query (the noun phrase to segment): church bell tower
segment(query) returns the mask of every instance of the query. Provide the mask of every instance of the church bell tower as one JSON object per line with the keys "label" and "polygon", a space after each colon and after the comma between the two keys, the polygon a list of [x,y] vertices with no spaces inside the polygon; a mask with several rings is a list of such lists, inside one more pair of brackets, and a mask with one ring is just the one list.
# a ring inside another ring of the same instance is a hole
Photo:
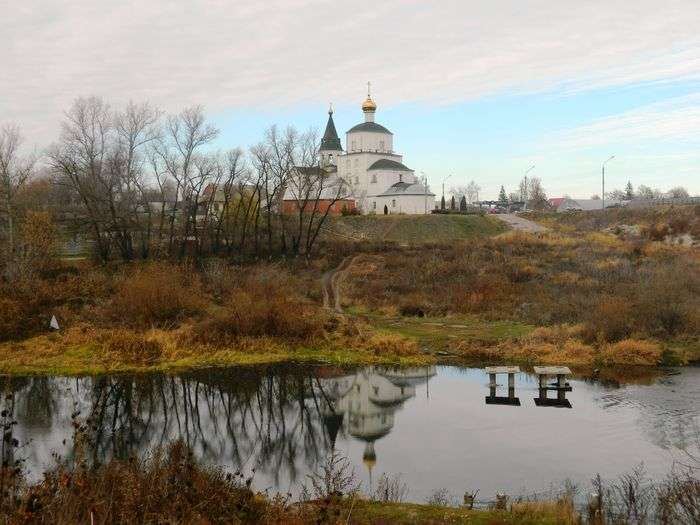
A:
{"label": "church bell tower", "polygon": [[329,108],[328,115],[329,115],[327,125],[321,142],[320,151],[319,149],[321,167],[326,168],[333,166],[337,166],[338,156],[342,154],[342,146],[339,138],[336,129],[333,119],[333,111],[332,106]]}

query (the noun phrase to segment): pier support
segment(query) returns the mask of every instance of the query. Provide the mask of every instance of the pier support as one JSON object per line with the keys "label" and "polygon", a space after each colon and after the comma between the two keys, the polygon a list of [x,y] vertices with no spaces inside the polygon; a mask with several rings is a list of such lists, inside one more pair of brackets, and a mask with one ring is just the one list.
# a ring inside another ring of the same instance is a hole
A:
{"label": "pier support", "polygon": [[[515,395],[515,374],[520,372],[520,368],[516,366],[494,366],[492,367],[486,367],[485,371],[489,376],[489,395],[485,399],[486,404],[494,404],[520,406],[520,400]],[[506,374],[508,377],[508,396],[497,396],[496,391],[498,385],[496,379],[497,374]]]}

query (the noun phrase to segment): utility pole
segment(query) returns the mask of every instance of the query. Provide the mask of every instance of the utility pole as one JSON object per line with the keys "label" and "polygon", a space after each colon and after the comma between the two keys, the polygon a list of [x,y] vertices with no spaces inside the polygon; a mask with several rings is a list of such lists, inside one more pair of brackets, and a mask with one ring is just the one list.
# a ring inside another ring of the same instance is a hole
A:
{"label": "utility pole", "polygon": [[427,176],[422,170],[421,173],[423,175],[424,191],[424,214],[427,215]]}
{"label": "utility pole", "polygon": [[613,155],[607,159],[602,165],[602,193],[601,197],[602,201],[602,209],[604,212],[605,208],[605,166],[607,163],[615,158],[615,155]]}

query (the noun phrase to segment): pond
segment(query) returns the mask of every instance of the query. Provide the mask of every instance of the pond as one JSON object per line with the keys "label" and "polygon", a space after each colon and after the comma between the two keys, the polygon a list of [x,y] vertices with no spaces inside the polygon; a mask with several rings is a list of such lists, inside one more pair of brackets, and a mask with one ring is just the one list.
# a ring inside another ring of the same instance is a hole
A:
{"label": "pond", "polygon": [[631,374],[603,371],[594,378],[575,376],[570,380],[571,391],[564,394],[568,408],[537,405],[538,385],[536,377],[526,372],[516,375],[515,392],[521,406],[487,404],[489,378],[483,369],[448,366],[402,369],[286,365],[205,370],[177,375],[121,375],[74,378],[60,377],[3,377],[5,392],[15,394],[3,399],[4,408],[10,409],[18,422],[13,431],[21,445],[15,454],[25,458],[30,477],[35,480],[54,463],[53,452],[67,458],[72,455],[72,415],[78,410],[80,421],[89,417],[96,444],[92,457],[102,460],[144,452],[179,438],[189,444],[198,458],[207,463],[254,474],[254,487],[297,495],[309,472],[315,471],[333,448],[350,460],[365,492],[371,491],[382,473],[400,474],[409,489],[408,500],[422,502],[440,487],[455,495],[478,489],[480,497],[488,498],[500,490],[510,494],[529,494],[547,489],[568,479],[585,484],[598,472],[605,478],[617,477],[642,463],[650,477],[663,478],[677,460],[687,461],[686,452],[697,452],[700,413],[700,367]]}

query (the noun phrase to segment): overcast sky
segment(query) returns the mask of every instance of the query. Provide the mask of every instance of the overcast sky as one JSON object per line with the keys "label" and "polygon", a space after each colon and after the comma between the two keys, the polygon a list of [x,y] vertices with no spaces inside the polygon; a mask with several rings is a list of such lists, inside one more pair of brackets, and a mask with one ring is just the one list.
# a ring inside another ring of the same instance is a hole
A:
{"label": "overcast sky", "polygon": [[428,173],[434,188],[450,173],[448,185],[477,180],[487,197],[495,194],[502,183],[510,191],[531,163],[551,197],[566,193],[585,198],[599,191],[600,163],[614,153],[607,187],[622,187],[628,180],[665,189],[678,184],[700,194],[700,0],[568,1],[561,0],[417,1],[398,0],[345,2],[313,0],[255,1],[140,1],[4,0],[0,29],[0,122],[11,121],[21,124],[28,143],[40,149],[56,138],[62,113],[77,96],[100,95],[117,107],[129,100],[147,100],[170,112],[201,103],[222,131],[220,147],[247,146],[255,142],[268,124],[324,127],[328,102],[335,103],[337,128],[342,132],[363,119],[359,109],[369,79],[379,108],[376,119],[395,133],[395,146],[409,167]]}

